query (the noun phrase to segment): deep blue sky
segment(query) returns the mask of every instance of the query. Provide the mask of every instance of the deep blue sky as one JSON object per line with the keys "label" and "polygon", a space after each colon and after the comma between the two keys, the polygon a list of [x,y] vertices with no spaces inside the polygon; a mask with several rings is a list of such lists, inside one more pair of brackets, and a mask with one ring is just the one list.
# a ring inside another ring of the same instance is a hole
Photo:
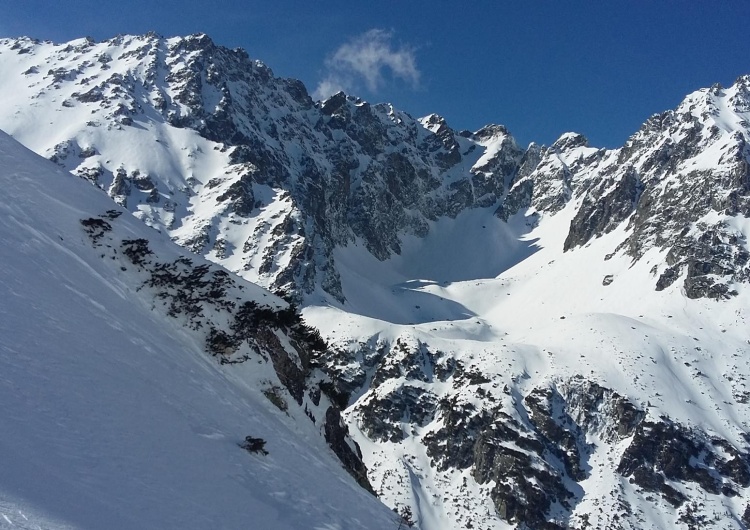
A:
{"label": "deep blue sky", "polygon": [[433,112],[443,115],[454,128],[475,130],[487,123],[503,123],[523,144],[533,141],[549,144],[566,130],[584,133],[594,146],[617,147],[651,114],[676,106],[687,92],[716,83],[731,84],[738,75],[750,73],[750,0],[513,1],[509,0],[362,2],[287,0],[268,1],[122,0],[118,2],[83,0],[10,0],[3,4],[0,36],[31,36],[60,42],[87,35],[99,40],[121,33],[143,33],[152,30],[166,36],[205,32],[221,45],[245,48],[252,57],[265,61],[277,75],[300,78],[312,93],[321,81],[332,76],[331,58],[343,44],[355,42],[370,30],[379,29],[380,44],[398,55],[399,50],[411,56],[419,75],[394,76],[386,66],[381,71],[381,83],[375,88],[351,73],[347,90],[371,102],[388,101],[417,117]]}

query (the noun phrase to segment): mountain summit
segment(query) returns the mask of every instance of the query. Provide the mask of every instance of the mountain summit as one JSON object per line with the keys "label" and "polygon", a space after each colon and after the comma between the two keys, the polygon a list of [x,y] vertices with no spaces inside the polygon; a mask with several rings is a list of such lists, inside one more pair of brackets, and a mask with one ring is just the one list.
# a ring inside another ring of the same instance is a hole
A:
{"label": "mountain summit", "polygon": [[[279,386],[304,410],[310,386],[322,383],[334,412],[341,406],[350,433],[361,449],[367,477],[349,440],[351,471],[393,509],[408,510],[422,530],[457,528],[743,528],[750,524],[750,496],[748,327],[750,266],[750,77],[692,93],[676,109],[652,116],[620,149],[595,149],[582,134],[566,133],[550,146],[519,146],[505,126],[489,125],[475,132],[453,130],[439,114],[416,119],[388,104],[372,104],[342,92],[316,103],[299,81],[279,78],[245,52],[217,46],[206,34],[167,39],[151,34],[98,42],[82,39],[61,45],[29,39],[0,39],[0,127],[25,145],[86,180],[145,223],[194,253],[300,303],[305,321],[317,327],[328,345],[315,353],[315,371],[297,391],[279,376]],[[214,348],[224,352],[225,337],[214,334]],[[225,362],[244,358],[232,349]]]}

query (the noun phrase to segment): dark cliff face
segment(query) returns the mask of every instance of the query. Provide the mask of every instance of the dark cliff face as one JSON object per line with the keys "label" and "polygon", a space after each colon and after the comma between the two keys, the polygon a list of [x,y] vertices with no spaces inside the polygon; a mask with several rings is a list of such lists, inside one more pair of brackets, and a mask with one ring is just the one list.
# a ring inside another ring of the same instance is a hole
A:
{"label": "dark cliff face", "polygon": [[327,377],[319,369],[320,361],[329,347],[317,331],[305,324],[296,308],[267,292],[246,292],[248,286],[221,268],[204,262],[195,263],[195,257],[181,256],[174,260],[167,260],[153,252],[148,238],[123,239],[118,226],[121,210],[110,210],[99,216],[80,220],[82,229],[102,259],[123,271],[134,270],[141,283],[127,286],[135,291],[156,311],[164,314],[203,340],[205,352],[224,364],[250,363],[270,366],[274,378],[263,381],[262,392],[272,404],[288,415],[292,406],[297,408],[296,416],[320,425],[323,436],[344,467],[362,487],[372,492],[359,448],[349,436],[347,427],[341,420],[341,407]]}
{"label": "dark cliff face", "polygon": [[[408,438],[422,443],[435,474],[469,474],[491,501],[498,518],[518,528],[577,529],[592,528],[585,511],[578,508],[585,495],[591,495],[592,477],[609,472],[622,484],[607,494],[611,501],[604,518],[612,528],[627,528],[640,518],[642,507],[632,507],[622,482],[632,485],[647,502],[672,506],[688,529],[700,521],[700,507],[684,490],[693,491],[696,497],[717,495],[735,499],[750,483],[750,453],[720,436],[664,417],[649,416],[648,410],[623,395],[581,376],[533,388],[523,394],[508,383],[501,389],[482,373],[470,370],[443,353],[431,350],[426,344],[399,341],[389,349],[372,350],[374,371],[367,396],[358,401],[351,412],[368,439],[384,444],[397,444]],[[604,446],[617,447],[610,457],[610,469],[602,470],[595,454]],[[424,383],[433,381],[443,388],[448,384],[453,391],[439,398]],[[464,524],[481,521],[481,515],[470,510],[463,517]],[[462,503],[469,502],[455,485],[445,486]],[[340,372],[336,378],[343,385],[347,376]]]}

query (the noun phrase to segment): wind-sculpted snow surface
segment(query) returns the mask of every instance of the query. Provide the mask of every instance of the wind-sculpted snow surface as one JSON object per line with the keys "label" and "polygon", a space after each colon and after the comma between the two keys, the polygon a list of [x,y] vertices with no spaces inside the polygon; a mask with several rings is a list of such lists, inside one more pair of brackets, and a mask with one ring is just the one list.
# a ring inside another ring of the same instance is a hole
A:
{"label": "wind-sculpted snow surface", "polygon": [[[275,529],[388,528],[397,526],[397,518],[351,479],[329,445],[350,443],[348,465],[354,467],[355,449],[335,420],[339,411],[317,384],[326,380],[309,368],[320,342],[283,300],[195,256],[191,257],[129,215],[89,185],[60,170],[0,132],[0,232],[2,240],[0,279],[0,379],[2,472],[0,476],[0,528],[264,528]],[[207,338],[222,330],[236,339],[232,347],[212,352]],[[247,453],[239,446],[247,436],[263,438],[268,455]],[[255,317],[250,329],[241,318]]]}
{"label": "wind-sculpted snow surface", "polygon": [[[417,120],[387,104],[373,105],[342,93],[314,103],[300,82],[279,78],[244,52],[215,45],[206,35],[168,38],[129,35],[98,43],[84,39],[61,45],[27,39],[0,40],[1,128],[66,169],[92,182],[143,221],[190,249],[244,277],[294,296],[330,346],[305,357],[263,331],[249,338],[241,329],[285,322],[284,311],[271,322],[261,300],[224,307],[210,293],[226,290],[223,273],[194,258],[154,258],[134,237],[112,236],[122,218],[108,219],[105,207],[78,220],[91,245],[116,267],[125,267],[161,312],[197,333],[204,348],[240,371],[254,363],[254,351],[265,351],[271,383],[260,384],[267,402],[338,425],[338,408],[315,404],[315,384],[326,401],[345,407],[344,417],[361,448],[371,487],[389,507],[409,511],[421,530],[464,528],[740,529],[750,525],[748,314],[750,203],[750,77],[694,92],[677,109],[653,116],[619,150],[596,149],[581,134],[567,133],[551,145],[520,147],[502,125],[457,133],[437,114]],[[353,475],[367,486],[356,452],[343,433],[322,432]],[[321,344],[312,328],[281,325],[290,340]]]}

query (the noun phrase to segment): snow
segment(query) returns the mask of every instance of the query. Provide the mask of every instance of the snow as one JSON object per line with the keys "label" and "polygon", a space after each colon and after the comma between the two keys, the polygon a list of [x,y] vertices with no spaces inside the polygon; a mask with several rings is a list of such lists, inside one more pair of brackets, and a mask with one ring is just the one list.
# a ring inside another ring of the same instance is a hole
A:
{"label": "snow", "polygon": [[[328,448],[315,425],[285,416],[264,398],[255,382],[258,370],[249,364],[222,367],[204,353],[192,334],[173,320],[151,310],[138,293],[130,271],[119,271],[100,259],[80,227],[80,220],[113,208],[112,202],[89,184],[62,171],[23,148],[4,134],[0,134],[0,175],[4,192],[0,201],[0,300],[0,403],[0,453],[4,455],[0,480],[0,528],[184,528],[345,529],[394,527],[394,514],[354,483]],[[151,239],[153,250],[175,256],[180,252],[172,243],[128,216],[123,217],[126,234]],[[267,440],[268,456],[250,454],[237,446],[248,434]],[[246,284],[259,298],[263,291]]]}
{"label": "snow", "polygon": [[[133,277],[103,264],[79,231],[78,220],[114,207],[105,195],[39,161],[2,137],[4,193],[0,207],[3,269],[0,276],[0,399],[5,407],[0,430],[0,454],[18,455],[0,475],[0,522],[68,528],[206,526],[276,528],[387,528],[395,526],[389,512],[355,487],[323,443],[318,429],[272,408],[259,389],[268,366],[220,367],[207,358],[191,334],[155,313],[135,292]],[[678,281],[659,293],[653,288],[665,265],[665,251],[653,249],[636,262],[616,249],[627,236],[627,224],[570,252],[561,252],[581,196],[552,216],[529,209],[504,222],[494,215],[495,207],[466,209],[454,218],[431,220],[427,237],[402,236],[400,254],[379,262],[359,239],[333,251],[346,300],[343,304],[319,289],[307,297],[304,315],[333,345],[345,351],[403,341],[441,351],[493,380],[481,387],[514,411],[510,398],[496,389],[507,384],[516,397],[546,384],[562,388],[577,373],[626,396],[655,418],[664,415],[745,448],[750,409],[740,398],[748,377],[750,289],[736,284],[739,295],[729,301],[688,300]],[[303,217],[284,191],[253,183],[253,196],[261,204],[245,219],[220,210],[216,200],[235,180],[226,146],[205,139],[192,129],[172,127],[155,115],[130,127],[116,127],[98,105],[60,105],[81,89],[82,78],[50,89],[49,67],[76,67],[88,59],[86,75],[105,76],[95,57],[104,48],[115,57],[113,70],[124,75],[144,75],[138,60],[118,58],[140,44],[130,37],[116,46],[110,43],[70,54],[50,44],[38,44],[31,53],[0,62],[0,79],[16,80],[0,88],[4,103],[0,124],[30,148],[50,157],[56,145],[71,140],[70,167],[83,163],[75,150],[96,145],[97,153],[85,161],[86,166],[140,171],[158,180],[162,203],[138,206],[136,216],[185,244],[204,229],[223,238],[227,250],[203,249],[208,258],[267,286],[290,262],[298,234],[279,240],[286,219]],[[487,494],[492,484],[478,485],[467,470],[436,471],[424,449],[423,435],[440,428],[440,418],[422,427],[403,422],[404,442],[373,443],[358,427],[357,406],[373,395],[366,385],[352,400],[347,419],[370,467],[372,483],[388,506],[412,506],[423,530],[459,528],[468,512],[482,529],[509,528],[497,518]],[[666,190],[692,171],[722,170],[721,160],[747,138],[748,111],[730,106],[740,84],[715,94],[706,89],[690,95],[674,114],[688,114],[702,121],[703,148],[658,185]],[[590,514],[593,527],[603,526],[616,510],[614,491],[622,492],[654,529],[673,528],[676,515],[671,506],[651,502],[614,470],[628,440],[616,444],[592,434],[591,476],[579,484],[584,494],[573,515]],[[537,171],[556,176],[546,183],[550,196],[561,195],[613,170],[621,153],[578,145],[578,134],[565,133]],[[482,171],[513,137],[500,132],[479,140],[456,137],[463,159],[443,176],[443,185]],[[430,381],[430,391],[482,407],[476,388],[453,388],[449,382]],[[702,220],[710,224],[726,223],[748,246],[749,220],[712,211]],[[674,128],[631,165],[638,166],[649,156],[669,152],[691,124]],[[270,455],[258,458],[237,450],[236,443],[249,433],[268,439]],[[284,119],[284,107],[272,106],[245,124],[254,129]],[[439,115],[422,118],[414,134],[422,140],[445,126]],[[180,251],[130,219],[125,223],[134,236],[156,238],[167,256]],[[296,139],[284,144],[285,154],[295,160],[316,146],[313,132],[307,145]],[[724,513],[726,500],[688,489],[684,493],[706,501],[706,512]],[[372,160],[360,153],[350,175],[353,189]],[[371,392],[387,392],[405,382],[396,378]],[[737,514],[750,496],[745,488],[733,504]],[[414,122],[388,107],[386,120]],[[598,156],[598,165],[571,170]],[[280,146],[280,139],[260,135],[269,145]],[[269,254],[274,258],[269,271],[261,272]],[[139,94],[145,104],[156,95]],[[720,131],[708,141],[712,124]],[[35,65],[40,73],[21,74]]]}
{"label": "snow", "polygon": [[[659,293],[653,289],[657,278],[650,272],[651,264],[664,262],[656,249],[635,264],[621,253],[603,261],[625,237],[625,225],[573,252],[561,252],[576,205],[572,201],[559,214],[544,217],[532,230],[517,218],[515,226],[499,223],[490,210],[476,209],[433,224],[426,239],[404,238],[403,254],[380,263],[359,246],[338,249],[336,259],[347,299],[346,305],[312,303],[303,311],[306,318],[337,346],[354,348],[373,339],[419,341],[434,351],[445,352],[495,381],[512,381],[521,395],[543,384],[562,384],[578,373],[631,399],[656,419],[663,415],[731,441],[738,448],[744,447],[750,409],[735,398],[736,385],[750,378],[750,370],[743,360],[750,352],[747,318],[750,305],[747,289],[728,301],[688,300],[677,285]],[[356,397],[348,415],[353,434],[362,447],[375,487],[390,506],[412,505],[423,529],[459,527],[458,510],[481,522],[480,528],[510,528],[490,515],[484,518],[476,514],[491,513],[480,501],[488,497],[469,475],[468,484],[461,482],[459,470],[437,473],[424,451],[421,435],[439,427],[439,420],[413,432],[401,443],[372,443],[357,427],[357,406],[373,392],[389,393],[387,384]],[[624,490],[638,507],[650,504],[614,469],[626,445],[597,442],[591,465],[598,471],[579,484],[587,494],[574,513],[592,513],[603,491]],[[674,519],[656,510],[646,516],[652,528],[672,529]],[[462,395],[462,391],[431,382],[428,389],[437,395]],[[729,216],[727,223],[748,235],[747,219]],[[723,513],[722,499],[705,499],[708,513]],[[488,231],[495,234],[486,239],[467,236]],[[601,284],[605,274],[614,276],[610,286]],[[662,501],[661,510],[674,510]],[[495,393],[492,383],[483,388]],[[494,238],[498,246],[486,244]]]}

